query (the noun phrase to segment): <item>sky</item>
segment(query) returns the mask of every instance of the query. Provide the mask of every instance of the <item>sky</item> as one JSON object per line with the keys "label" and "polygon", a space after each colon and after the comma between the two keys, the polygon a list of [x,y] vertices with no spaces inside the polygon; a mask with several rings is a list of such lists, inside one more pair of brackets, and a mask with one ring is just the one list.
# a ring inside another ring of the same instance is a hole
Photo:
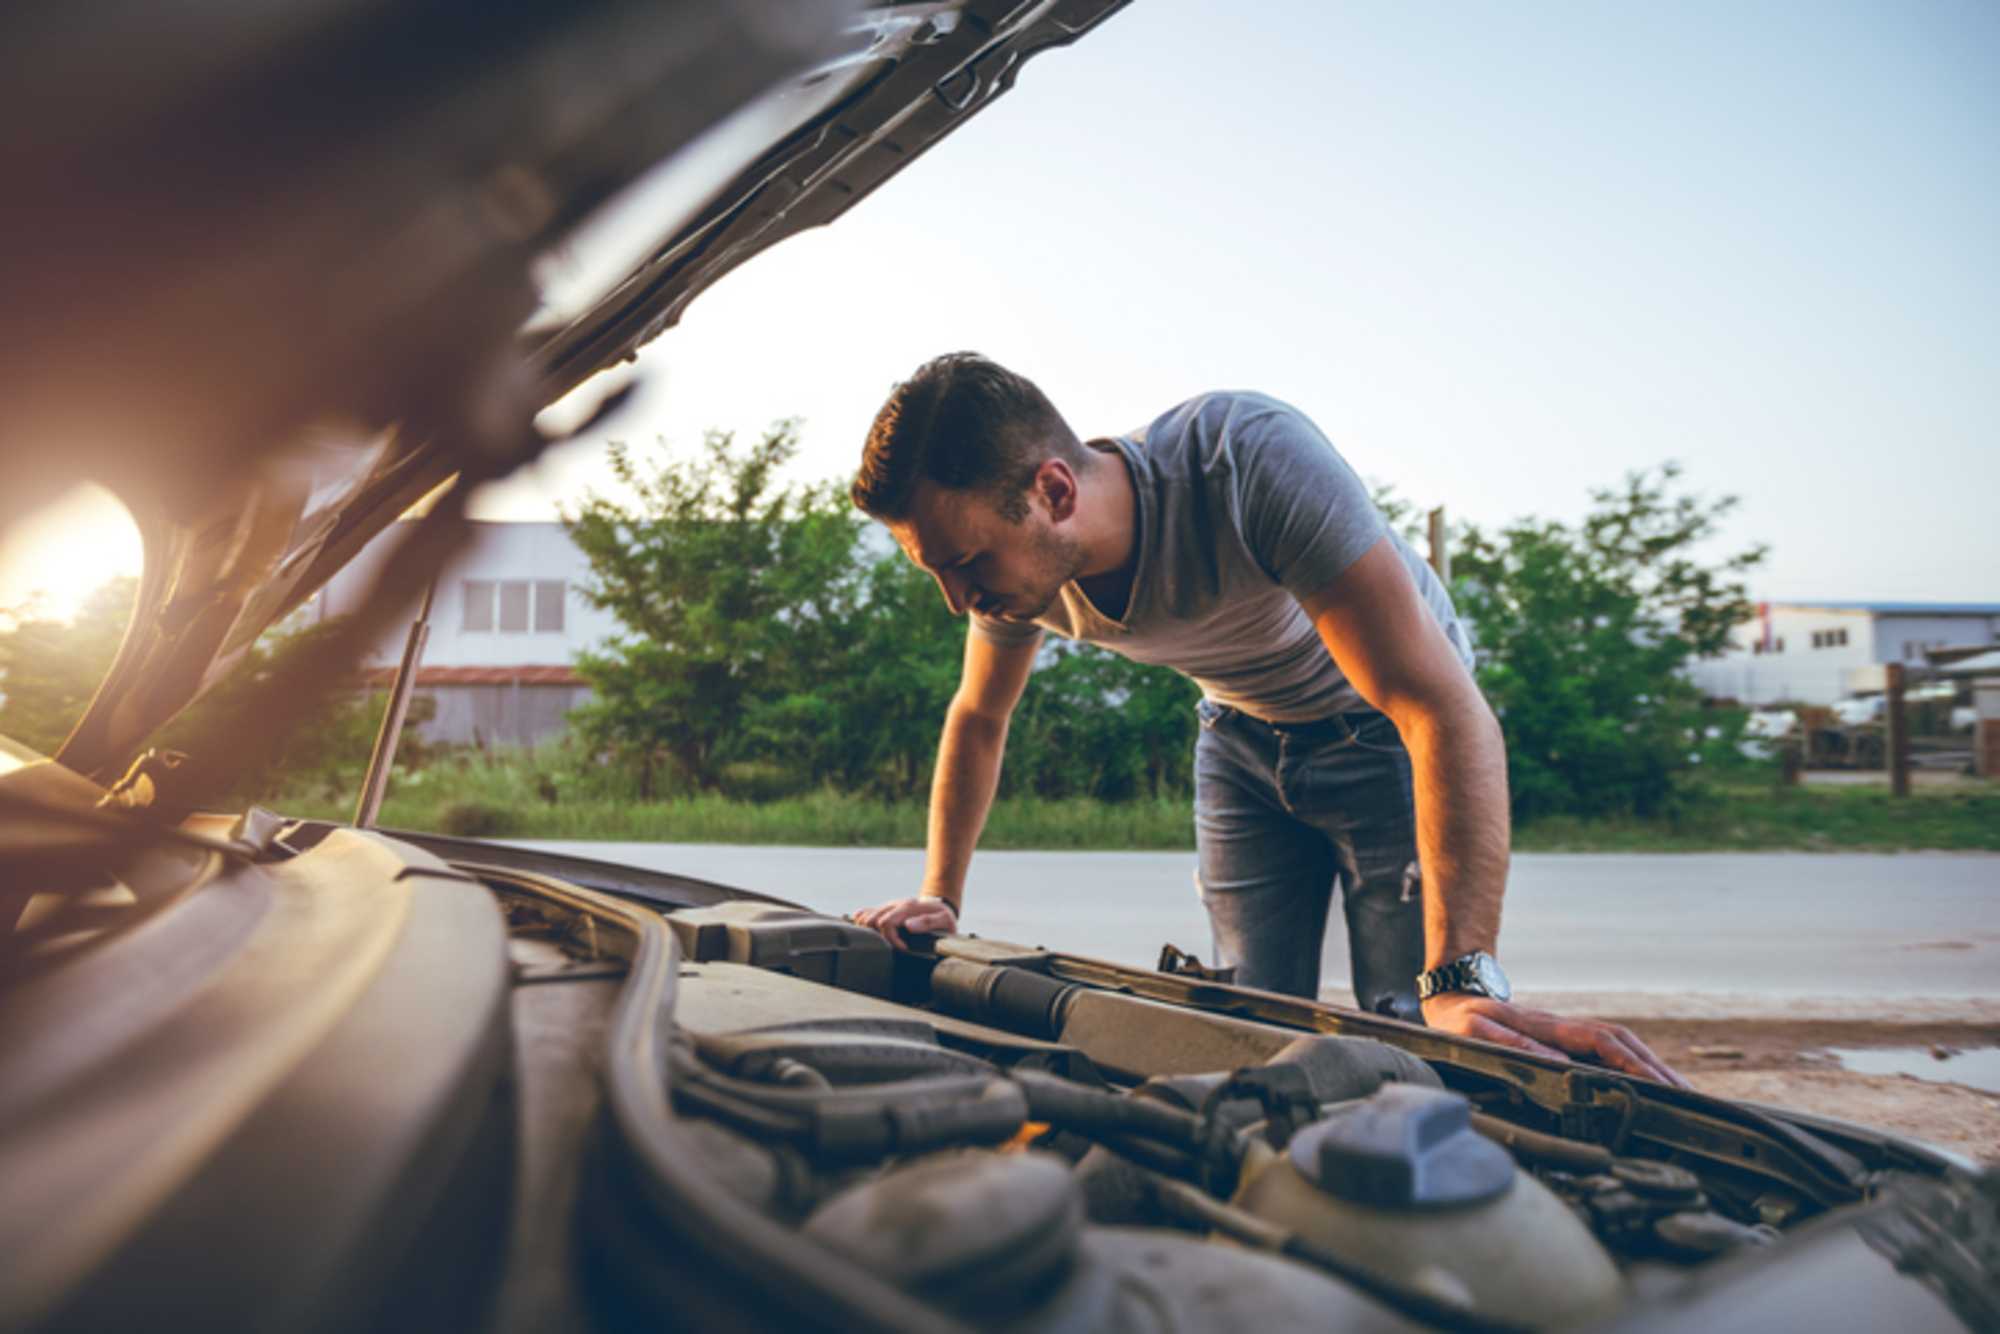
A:
{"label": "sky", "polygon": [[483,517],[544,518],[603,479],[604,437],[690,452],[710,426],[753,434],[783,416],[804,418],[800,477],[850,477],[869,422],[889,388],[931,354],[975,348],[1033,377],[1085,436],[1132,429],[1204,389],[1261,389],[1306,410],[1362,473],[1417,503],[1490,525],[1528,514],[1572,519],[1629,471],[1677,459],[1694,490],[1742,498],[1715,550],[1769,544],[1753,593],[1764,598],[2000,600],[2000,77],[2000,5],[1919,0],[1632,4],[1137,0],[1079,43],[1031,62],[1016,87],[832,226],[791,239],[725,278],[641,357],[634,403],[608,427],[477,498]]}

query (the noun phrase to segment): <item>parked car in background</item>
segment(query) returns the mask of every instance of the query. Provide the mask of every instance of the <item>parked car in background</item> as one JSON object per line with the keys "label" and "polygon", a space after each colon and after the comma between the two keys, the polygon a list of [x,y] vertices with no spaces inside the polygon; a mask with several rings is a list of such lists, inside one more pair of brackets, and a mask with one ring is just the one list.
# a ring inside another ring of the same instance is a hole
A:
{"label": "parked car in background", "polygon": [[1762,709],[1750,711],[1746,723],[1745,732],[1747,736],[1765,741],[1776,740],[1794,732],[1799,726],[1798,713],[1791,709]]}
{"label": "parked car in background", "polygon": [[1843,725],[1852,726],[1879,721],[1885,716],[1886,700],[1882,695],[1856,697],[1837,701],[1829,708],[1834,719]]}

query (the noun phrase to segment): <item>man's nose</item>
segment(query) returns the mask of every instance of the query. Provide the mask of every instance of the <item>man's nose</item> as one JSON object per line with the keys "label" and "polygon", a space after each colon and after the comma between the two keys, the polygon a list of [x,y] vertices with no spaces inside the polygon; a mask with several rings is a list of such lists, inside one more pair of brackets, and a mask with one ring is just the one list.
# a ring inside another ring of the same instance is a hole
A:
{"label": "man's nose", "polygon": [[952,615],[962,615],[967,611],[969,596],[969,583],[963,575],[949,570],[941,570],[933,573]]}

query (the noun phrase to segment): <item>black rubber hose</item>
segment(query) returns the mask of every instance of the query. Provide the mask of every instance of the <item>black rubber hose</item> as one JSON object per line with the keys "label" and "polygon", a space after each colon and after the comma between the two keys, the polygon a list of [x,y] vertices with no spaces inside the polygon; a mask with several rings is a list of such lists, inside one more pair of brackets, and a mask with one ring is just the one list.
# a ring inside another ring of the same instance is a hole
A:
{"label": "black rubber hose", "polygon": [[878,1041],[829,1041],[816,1044],[804,1040],[787,1053],[749,1052],[731,1062],[703,1049],[702,1056],[735,1077],[762,1083],[799,1084],[798,1079],[774,1079],[770,1070],[779,1064],[803,1066],[819,1073],[829,1085],[839,1087],[878,1086],[914,1079],[947,1075],[994,1077],[1000,1072],[993,1064],[978,1057],[923,1042],[893,1039]]}
{"label": "black rubber hose", "polygon": [[1197,1116],[1152,1099],[1137,1098],[1091,1089],[1056,1076],[1032,1071],[1016,1071],[1012,1077],[1027,1095],[1030,1117],[1093,1138],[1109,1134],[1157,1140],[1181,1149],[1200,1149],[1208,1139],[1204,1121]]}
{"label": "black rubber hose", "polygon": [[988,1082],[976,1095],[933,1099],[879,1099],[872,1103],[859,1100],[826,1099],[814,1118],[813,1147],[819,1155],[845,1160],[869,1159],[891,1154],[907,1154],[960,1145],[1002,1143],[1018,1133],[1027,1120],[1027,1102],[1018,1088],[1002,1079]]}
{"label": "black rubber hose", "polygon": [[698,1075],[682,1074],[673,1085],[674,1102],[748,1132],[802,1142],[809,1139],[811,1128],[810,1118],[795,1112],[777,1111],[737,1097],[710,1085]]}
{"label": "black rubber hose", "polygon": [[1009,1080],[974,1076],[952,1076],[904,1081],[894,1084],[820,1090],[760,1084],[721,1074],[683,1051],[672,1059],[676,1097],[741,1127],[780,1135],[816,1156],[851,1161],[964,1144],[1001,1143],[1016,1134],[1028,1118],[1025,1093]]}
{"label": "black rubber hose", "polygon": [[1203,1175],[1201,1162],[1190,1154],[1168,1148],[1153,1141],[1112,1134],[1100,1134],[1096,1139],[1104,1148],[1142,1168],[1200,1186]]}
{"label": "black rubber hose", "polygon": [[779,1057],[770,1063],[761,1073],[772,1082],[782,1086],[821,1092],[830,1091],[833,1086],[821,1071],[812,1066],[788,1057]]}
{"label": "black rubber hose", "polygon": [[959,1098],[976,1098],[996,1083],[1007,1083],[996,1075],[956,1074],[920,1077],[885,1084],[836,1087],[825,1090],[759,1082],[724,1073],[691,1055],[678,1055],[673,1066],[677,1077],[694,1078],[713,1088],[722,1090],[745,1102],[780,1111],[808,1114],[824,1106],[869,1106],[941,1102]]}
{"label": "black rubber hose", "polygon": [[1520,1127],[1492,1115],[1475,1112],[1470,1117],[1473,1129],[1507,1149],[1523,1163],[1555,1167],[1569,1172],[1596,1173],[1609,1171],[1615,1155],[1597,1144],[1569,1140]]}
{"label": "black rubber hose", "polygon": [[930,975],[930,1001],[951,1013],[1039,1038],[1054,1039],[1060,1035],[1072,998],[1079,989],[1078,984],[1061,982],[1025,967],[982,964],[962,959],[948,958],[939,961]]}
{"label": "black rubber hose", "polygon": [[1378,1040],[1328,1035],[1312,1035],[1299,1038],[1269,1058],[1266,1065],[1291,1065],[1304,1072],[1319,1103],[1337,1102],[1370,1096],[1388,1081],[1443,1088],[1442,1080],[1428,1064],[1415,1056]]}

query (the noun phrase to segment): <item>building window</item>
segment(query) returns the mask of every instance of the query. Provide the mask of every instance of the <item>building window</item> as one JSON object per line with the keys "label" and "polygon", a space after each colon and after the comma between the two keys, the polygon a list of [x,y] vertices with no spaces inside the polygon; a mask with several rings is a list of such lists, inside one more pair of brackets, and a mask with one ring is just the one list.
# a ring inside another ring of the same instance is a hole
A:
{"label": "building window", "polygon": [[1848,643],[1848,630],[1844,628],[1812,632],[1812,647],[1816,649],[1844,646]]}
{"label": "building window", "polygon": [[542,633],[562,633],[565,627],[566,582],[559,580],[464,580],[462,584],[464,599],[463,632]]}
{"label": "building window", "polygon": [[466,632],[490,632],[494,627],[494,582],[485,580],[467,580],[462,583],[464,598],[464,610],[462,630]]}
{"label": "building window", "polygon": [[561,633],[564,628],[564,611],[566,586],[564,581],[536,581],[534,585],[534,630],[538,633]]}
{"label": "building window", "polygon": [[503,633],[526,633],[529,629],[530,585],[525,581],[504,581],[499,586],[499,604],[498,629]]}

